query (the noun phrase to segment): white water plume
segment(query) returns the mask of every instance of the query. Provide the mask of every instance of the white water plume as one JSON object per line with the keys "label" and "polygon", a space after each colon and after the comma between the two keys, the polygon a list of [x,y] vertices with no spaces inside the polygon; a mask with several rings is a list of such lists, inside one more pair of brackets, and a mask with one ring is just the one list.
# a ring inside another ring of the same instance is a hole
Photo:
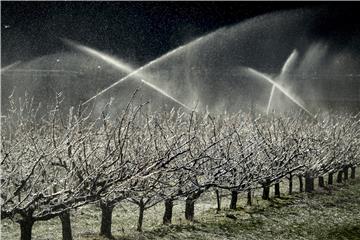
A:
{"label": "white water plume", "polygon": [[6,66],[2,68],[1,69],[1,73],[2,73],[9,70],[10,69],[21,63],[21,61],[17,61],[13,63]]}
{"label": "white water plume", "polygon": [[8,72],[27,72],[32,73],[30,72],[39,73],[43,72],[46,73],[66,73],[77,74],[81,74],[81,72],[74,71],[68,70],[64,70],[48,69],[15,69],[13,70],[5,70]]}
{"label": "white water plume", "polygon": [[63,42],[72,47],[79,50],[80,51],[90,55],[96,58],[102,59],[102,60],[119,69],[124,72],[129,73],[133,72],[134,70],[131,66],[125,63],[119,59],[117,59],[107,54],[103,53],[91,48],[87,47],[76,42],[68,39],[62,39]]}
{"label": "white water plume", "polygon": [[[165,54],[160,57],[153,60],[139,68],[133,71],[129,71],[131,72],[126,76],[120,79],[108,87],[104,89],[97,94],[86,101],[82,104],[86,104],[94,99],[99,96],[106,92],[110,89],[124,81],[132,77],[144,77],[140,75],[141,71],[145,70],[155,64],[175,54],[180,52],[185,48],[187,48],[197,43],[198,43],[205,38],[204,36],[196,39],[189,43],[183,45],[172,50]],[[109,63],[111,63],[110,58],[106,57],[101,58]],[[207,35],[205,36],[210,36],[211,34],[211,33]]]}
{"label": "white water plume", "polygon": [[284,88],[280,85],[271,79],[271,78],[264,74],[259,72],[254,69],[250,68],[246,68],[248,71],[249,72],[254,75],[258,78],[262,79],[268,82],[274,86],[290,99],[293,102],[297,105],[303,110],[311,116],[314,117],[314,115],[308,110],[305,107],[298,99],[290,94],[287,89]]}
{"label": "white water plume", "polygon": [[[192,99],[199,99],[201,105],[205,106],[207,105],[212,109],[223,108],[223,107],[231,109],[246,106],[247,98],[246,94],[233,95],[239,93],[236,89],[241,87],[236,82],[235,77],[228,74],[229,70],[234,62],[247,65],[251,62],[258,63],[257,68],[260,64],[257,59],[266,60],[271,63],[270,66],[275,64],[272,58],[276,54],[271,54],[271,51],[267,51],[268,46],[274,46],[274,42],[277,44],[284,34],[292,36],[288,41],[295,40],[296,35],[294,30],[293,25],[300,22],[304,19],[305,12],[284,12],[266,15],[247,20],[238,24],[224,27],[214,31],[172,50],[137,69],[100,91],[82,104],[86,104],[103,94],[117,85],[133,77],[139,79],[143,79],[149,82],[148,74],[154,67],[159,72],[165,72],[169,79],[163,79],[164,75],[159,77],[160,83],[156,82],[163,90],[163,85],[167,80],[172,79],[171,86],[175,86],[175,91],[182,94],[183,100],[187,105],[192,106]],[[111,63],[112,59],[96,53],[86,48],[76,48],[79,50],[103,60]],[[267,34],[272,37],[265,41],[258,34]],[[266,26],[276,26],[276,32]],[[296,33],[305,31],[302,29],[297,28]],[[250,43],[255,46],[261,47],[247,47]],[[153,74],[151,83],[155,84]],[[226,83],[220,85],[220,79]],[[226,97],[220,92],[226,92]]]}
{"label": "white water plume", "polygon": [[160,88],[141,78],[145,78],[146,77],[139,74],[141,73],[138,73],[141,69],[134,70],[130,65],[126,64],[121,61],[101,52],[96,50],[76,43],[70,40],[67,40],[63,39],[67,44],[79,50],[96,58],[99,58],[112,65],[129,74],[123,78],[125,80],[120,80],[109,87],[105,89],[93,97],[83,103],[84,104],[88,103],[90,101],[106,91],[114,86],[127,79],[131,76],[133,76],[138,79],[143,83],[165,96],[183,107],[191,111],[192,111],[192,109]]}
{"label": "white water plume", "polygon": [[178,104],[191,111],[195,111],[195,109],[192,109],[181,102],[170,95],[166,93],[166,92],[154,85],[142,79],[141,78],[141,82],[145,84],[158,92],[172,100]]}
{"label": "white water plume", "polygon": [[291,70],[294,66],[296,60],[298,56],[298,53],[296,49],[293,50],[293,51],[287,59],[284,64],[281,70],[280,76],[282,76],[290,72]]}
{"label": "white water plume", "polygon": [[[293,67],[295,62],[298,55],[298,53],[296,49],[293,50],[293,51],[287,59],[284,64],[281,70],[281,72],[279,76],[277,78],[279,81],[279,85],[284,80],[286,76]],[[271,106],[275,92],[276,88],[275,85],[273,85],[271,91],[267,107],[266,113],[269,114]]]}

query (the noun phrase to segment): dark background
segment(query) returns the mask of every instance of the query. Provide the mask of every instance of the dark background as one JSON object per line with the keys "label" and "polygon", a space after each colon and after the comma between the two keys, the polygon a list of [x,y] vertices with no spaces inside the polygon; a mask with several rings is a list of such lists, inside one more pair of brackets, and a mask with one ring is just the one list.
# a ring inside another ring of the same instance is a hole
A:
{"label": "dark background", "polygon": [[[314,8],[321,9],[322,16],[318,18],[318,22],[313,31],[314,38],[326,38],[331,37],[333,46],[338,47],[350,41],[348,35],[353,40],[355,35],[359,35],[360,5],[354,2],[340,3],[303,2],[149,2],[28,2],[1,2],[1,47],[2,67],[18,60],[25,61],[36,57],[69,49],[60,41],[60,37],[68,38],[115,55],[139,65],[143,64],[161,55],[178,46],[190,41],[195,38],[221,27],[238,23],[245,19],[271,12],[281,10],[303,8]],[[354,44],[355,49],[358,44]]]}

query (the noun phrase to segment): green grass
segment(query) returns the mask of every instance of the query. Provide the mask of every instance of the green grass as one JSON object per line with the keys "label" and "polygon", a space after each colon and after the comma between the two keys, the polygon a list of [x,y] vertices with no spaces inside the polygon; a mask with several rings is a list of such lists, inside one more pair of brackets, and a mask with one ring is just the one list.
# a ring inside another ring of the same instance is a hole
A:
{"label": "green grass", "polygon": [[[245,206],[245,193],[240,200],[238,210],[225,209],[229,206],[229,198],[223,199],[223,210],[219,213],[215,212],[216,202],[215,196],[212,192],[205,195],[196,203],[196,221],[191,224],[183,219],[184,206],[183,202],[178,202],[174,210],[173,226],[161,226],[163,208],[161,204],[145,212],[144,233],[136,233],[137,213],[135,206],[125,203],[114,210],[113,219],[113,233],[116,239],[182,239],[269,239],[324,239],[328,240],[349,239],[360,239],[360,178],[348,184],[334,187],[331,191],[318,191],[313,194],[296,194],[266,201],[261,200],[258,192],[254,198],[254,206],[250,207]],[[103,240],[98,234],[100,221],[100,211],[94,204],[72,212],[72,222],[74,238],[82,240]],[[57,218],[50,221],[36,223],[33,230],[33,239],[61,239],[61,225]],[[17,224],[7,220],[2,222],[2,239],[19,239],[19,228]],[[228,215],[236,216],[236,220],[226,217]],[[284,193],[287,186],[282,184]]]}

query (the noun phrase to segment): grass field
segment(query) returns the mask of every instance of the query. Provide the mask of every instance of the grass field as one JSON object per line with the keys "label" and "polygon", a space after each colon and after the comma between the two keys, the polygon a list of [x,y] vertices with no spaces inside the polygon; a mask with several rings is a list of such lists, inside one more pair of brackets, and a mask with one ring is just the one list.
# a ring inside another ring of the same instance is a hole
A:
{"label": "grass field", "polygon": [[[163,210],[164,205],[160,204],[145,212],[144,227],[144,233],[136,233],[137,210],[133,204],[125,203],[115,208],[113,216],[113,233],[116,239],[228,239],[297,239],[324,239],[328,240],[349,239],[360,239],[360,178],[343,185],[337,185],[330,190],[322,190],[310,195],[297,193],[292,196],[286,196],[268,201],[260,200],[259,193],[255,195],[252,208],[245,206],[245,195],[241,195],[237,210],[228,210],[229,199],[225,197],[222,202],[224,210],[216,214],[216,202],[215,195],[211,193],[206,194],[196,203],[195,222],[191,223],[185,221],[183,215],[185,203],[178,201],[174,209],[173,225],[167,226],[161,226]],[[72,225],[74,238],[82,240],[96,240],[105,239],[98,235],[100,224],[100,211],[96,205],[90,205],[72,212]],[[33,230],[33,239],[61,239],[61,227],[60,220],[56,218],[50,221],[35,223]],[[19,228],[17,224],[7,220],[2,222],[2,239],[19,239]]]}

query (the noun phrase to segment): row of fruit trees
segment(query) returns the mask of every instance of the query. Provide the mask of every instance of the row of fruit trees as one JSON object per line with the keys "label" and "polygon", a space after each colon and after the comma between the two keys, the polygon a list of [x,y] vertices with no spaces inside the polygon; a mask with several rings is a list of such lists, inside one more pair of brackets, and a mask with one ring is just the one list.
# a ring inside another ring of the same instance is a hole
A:
{"label": "row of fruit trees", "polygon": [[164,224],[171,224],[173,203],[177,201],[185,201],[185,218],[191,222],[194,218],[194,204],[204,192],[212,190],[231,191],[231,208],[236,208],[237,193],[248,192],[248,203],[251,204],[251,192],[262,188],[264,199],[269,199],[269,187],[275,185],[275,195],[280,195],[279,183],[286,179],[289,184],[289,194],[292,194],[293,178],[299,179],[301,189],[310,192],[314,190],[314,179],[319,177],[319,185],[324,187],[324,176],[328,175],[328,184],[332,184],[335,172],[338,180],[355,176],[355,169],[360,161],[360,116],[348,114],[320,114],[314,119],[297,112],[274,115],[258,115],[244,112],[219,115],[205,114],[175,110],[154,113],[146,110],[146,104],[136,106],[131,101],[120,113],[110,114],[111,104],[106,106],[101,116],[95,118],[90,107],[80,107],[67,109],[62,105],[60,94],[52,108],[34,106],[30,97],[26,96],[22,99],[9,98],[11,108],[3,113],[1,133],[2,140],[1,153],[1,219],[11,219],[20,225],[22,240],[31,239],[32,226],[37,221],[44,221],[60,216],[63,232],[63,239],[72,239],[70,216],[69,211],[88,204],[99,203],[102,214],[100,233],[111,238],[112,212],[115,206],[126,199],[139,207],[137,230],[142,231],[144,211],[160,203],[165,203]]}

